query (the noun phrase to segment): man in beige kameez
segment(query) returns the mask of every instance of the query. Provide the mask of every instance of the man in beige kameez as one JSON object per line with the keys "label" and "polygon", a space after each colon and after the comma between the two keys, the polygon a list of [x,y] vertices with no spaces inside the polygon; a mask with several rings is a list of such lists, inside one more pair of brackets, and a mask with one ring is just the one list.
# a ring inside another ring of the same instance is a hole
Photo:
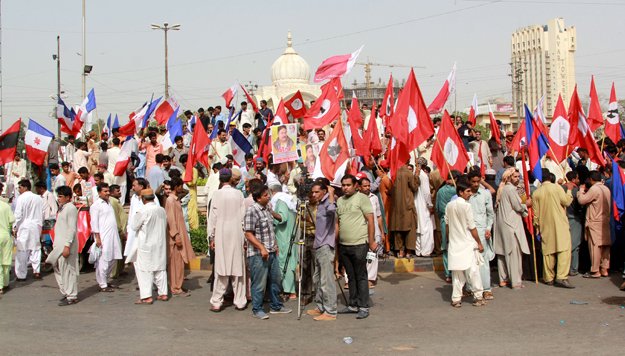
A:
{"label": "man in beige kameez", "polygon": [[414,194],[418,191],[419,185],[418,174],[419,176],[419,167],[416,174],[412,172],[410,166],[407,164],[398,169],[396,178],[391,193],[392,207],[390,217],[389,231],[394,235],[394,248],[400,258],[406,257],[406,250],[414,252],[416,244],[417,214],[414,201]]}
{"label": "man in beige kameez", "polygon": [[59,302],[58,306],[65,306],[77,303],[79,264],[79,259],[78,242],[76,238],[78,211],[72,202],[72,190],[67,186],[60,186],[56,191],[59,210],[54,228],[54,236],[53,249],[45,262],[52,265],[54,269],[54,274],[60,291],[64,298]]}
{"label": "man in beige kameez", "polygon": [[[572,203],[573,199],[570,191],[566,192],[560,186],[555,184],[556,177],[548,169],[542,168],[542,184],[532,195],[534,214],[534,223],[538,228],[541,238],[543,261],[543,279],[545,284],[566,288],[574,288],[568,280],[571,260],[571,237],[568,220],[565,209]],[[557,274],[554,282],[554,268],[556,268],[556,258],[557,260]]]}
{"label": "man in beige kameez", "polygon": [[528,209],[531,205],[531,199],[527,199],[526,204],[523,204],[517,191],[517,187],[520,181],[520,174],[515,168],[509,168],[503,173],[502,182],[497,192],[496,207],[495,233],[493,243],[495,252],[497,257],[500,286],[505,286],[511,283],[512,289],[518,289],[523,287],[522,282],[522,260],[521,253],[528,254],[530,253],[523,224],[522,217],[528,216]]}
{"label": "man in beige kameez", "polygon": [[[120,201],[121,194],[121,190],[120,186],[115,184],[110,186],[110,194],[109,201],[114,211],[117,224],[118,233],[122,244],[122,251],[126,250],[125,249],[126,239],[126,232],[128,220],[128,215],[124,209]],[[120,259],[113,267],[111,274],[111,278],[115,279],[124,274],[124,259]]]}
{"label": "man in beige kameez", "polygon": [[589,188],[581,187],[577,194],[578,202],[583,205],[587,205],[585,231],[585,238],[588,242],[588,247],[591,260],[591,270],[582,277],[588,278],[598,278],[602,276],[608,276],[611,240],[610,233],[610,214],[611,194],[609,190],[601,181],[601,174],[597,171],[591,171],[588,179],[591,185]]}
{"label": "man in beige kameez", "polygon": [[176,177],[171,179],[171,192],[166,201],[165,207],[167,218],[167,234],[169,243],[168,266],[168,271],[171,291],[173,296],[188,296],[190,294],[182,289],[184,278],[184,274],[185,264],[188,264],[194,257],[194,255],[187,231],[179,195],[183,194],[183,181]]}
{"label": "man in beige kameez", "polygon": [[215,251],[214,274],[215,278],[210,310],[216,312],[221,311],[223,302],[223,296],[231,282],[234,295],[234,304],[237,310],[244,310],[247,304],[245,283],[244,236],[242,224],[245,213],[244,198],[242,192],[231,186],[232,173],[227,169],[222,169],[218,175],[223,187],[214,193],[207,226],[211,247]]}

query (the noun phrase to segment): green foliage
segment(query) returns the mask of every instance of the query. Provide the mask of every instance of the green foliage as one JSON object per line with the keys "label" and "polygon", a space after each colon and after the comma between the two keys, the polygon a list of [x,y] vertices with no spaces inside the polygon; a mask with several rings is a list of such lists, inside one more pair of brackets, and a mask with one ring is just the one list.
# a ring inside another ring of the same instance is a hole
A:
{"label": "green foliage", "polygon": [[490,129],[485,127],[485,126],[480,125],[476,125],[474,128],[474,129],[477,133],[478,130],[481,134],[483,140],[488,140],[491,136],[491,131]]}
{"label": "green foliage", "polygon": [[198,178],[197,183],[196,185],[199,186],[205,186],[207,182],[208,178]]}
{"label": "green foliage", "polygon": [[193,250],[197,253],[204,254],[208,251],[207,226],[206,228],[207,220],[205,214],[199,214],[199,228],[190,231],[190,237]]}

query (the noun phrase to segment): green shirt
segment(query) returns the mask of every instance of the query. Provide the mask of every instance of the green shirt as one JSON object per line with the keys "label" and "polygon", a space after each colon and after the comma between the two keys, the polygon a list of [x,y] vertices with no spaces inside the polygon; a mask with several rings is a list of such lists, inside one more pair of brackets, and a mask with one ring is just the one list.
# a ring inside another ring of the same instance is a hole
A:
{"label": "green shirt", "polygon": [[337,204],[337,212],[339,220],[339,243],[345,245],[358,245],[367,243],[368,239],[368,227],[365,215],[373,213],[372,205],[368,197],[358,191],[350,197],[343,196],[338,199]]}

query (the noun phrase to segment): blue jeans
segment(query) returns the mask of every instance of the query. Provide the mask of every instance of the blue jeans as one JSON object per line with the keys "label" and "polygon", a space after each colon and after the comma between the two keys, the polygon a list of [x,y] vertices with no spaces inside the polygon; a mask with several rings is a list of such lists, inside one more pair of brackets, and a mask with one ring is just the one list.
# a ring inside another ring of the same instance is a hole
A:
{"label": "blue jeans", "polygon": [[279,263],[278,258],[274,252],[270,252],[267,260],[262,259],[261,255],[247,257],[251,278],[252,311],[256,313],[263,310],[263,303],[265,292],[265,288],[269,278],[270,294],[271,301],[270,306],[272,310],[278,310],[282,308],[283,304],[280,298],[279,294],[281,290],[281,272],[279,268]]}

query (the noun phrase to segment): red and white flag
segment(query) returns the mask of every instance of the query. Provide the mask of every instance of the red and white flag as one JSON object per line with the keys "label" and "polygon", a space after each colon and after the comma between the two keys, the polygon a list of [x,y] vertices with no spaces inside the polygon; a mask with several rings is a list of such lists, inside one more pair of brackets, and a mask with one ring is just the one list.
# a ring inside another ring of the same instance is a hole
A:
{"label": "red and white flag", "polygon": [[324,84],[321,86],[321,90],[324,91],[326,87],[330,87],[333,88],[339,101],[344,99],[344,94],[342,84],[340,78],[337,77],[332,79],[328,82]]}
{"label": "red and white flag", "polygon": [[166,125],[169,119],[174,112],[179,106],[179,105],[173,96],[171,96],[158,107],[155,112],[155,118],[159,126]]}
{"label": "red and white flag", "polygon": [[333,56],[323,61],[318,68],[314,77],[314,82],[317,83],[332,79],[333,78],[338,78],[348,73],[352,69],[356,62],[356,60],[364,46],[363,44],[359,49],[352,53],[348,54]]}
{"label": "red and white flag", "polygon": [[363,121],[360,109],[358,100],[354,92],[353,95],[350,110],[348,111],[347,118],[349,125],[353,146],[358,156],[365,157],[369,155],[368,150],[368,145],[364,138],[364,131],[361,135],[360,129],[362,125]]}
{"label": "red and white flag", "polygon": [[289,111],[294,118],[301,118],[305,116],[307,110],[304,101],[303,97],[299,89],[291,98],[284,103],[285,106]]}
{"label": "red and white flag", "polygon": [[571,153],[569,147],[569,136],[571,131],[571,127],[566,110],[561,95],[559,95],[552,117],[552,121],[548,135],[549,143],[554,155],[553,159],[559,163],[566,159],[569,153]]}
{"label": "red and white flag", "polygon": [[255,101],[242,85],[240,85],[241,89],[243,90],[244,94],[246,97],[247,102],[251,105],[254,112],[257,113],[259,112],[259,109]]}
{"label": "red and white flag", "polygon": [[431,158],[438,168],[442,177],[447,177],[451,169],[463,172],[469,162],[469,158],[462,141],[447,111],[445,110],[442,117],[441,124],[432,153]]}
{"label": "red and white flag", "polygon": [[593,132],[598,128],[603,125],[603,116],[598,97],[594,80],[594,76],[591,77],[590,94],[589,93],[590,99],[587,120],[588,125]]}
{"label": "red and white flag", "polygon": [[615,91],[615,86],[613,82],[612,84],[608,112],[605,124],[605,132],[606,136],[610,138],[614,143],[616,143],[623,138],[622,131],[618,109],[618,103]]}
{"label": "red and white flag", "polygon": [[303,119],[304,123],[304,129],[307,130],[321,128],[333,122],[336,118],[340,116],[340,105],[334,87],[330,86],[324,86],[322,90],[321,94],[311,107],[307,112]]}
{"label": "red and white flag", "polygon": [[497,144],[501,145],[501,131],[498,124],[497,123],[496,118],[492,110],[490,103],[488,104],[489,110],[489,116],[491,132],[491,136],[497,143]]}
{"label": "red and white flag", "polygon": [[380,111],[380,116],[383,120],[384,126],[387,127],[391,116],[393,115],[395,100],[394,101],[393,78],[391,74],[390,76],[382,103],[382,107]]}
{"label": "red and white flag", "polygon": [[234,84],[223,93],[222,96],[224,98],[227,109],[231,106],[232,101],[236,95],[238,85]]}
{"label": "red and white flag", "polygon": [[434,127],[426,106],[424,101],[413,70],[411,69],[408,79],[402,91],[399,96],[397,106],[391,120],[392,130],[393,135],[400,141],[411,151],[416,148],[435,133]]}
{"label": "red and white flag", "polygon": [[280,100],[280,101],[277,108],[272,122],[278,125],[286,124],[290,123],[286,112],[285,107],[283,100]]}
{"label": "red and white flag", "polygon": [[595,141],[592,131],[589,126],[577,93],[577,87],[575,87],[569,106],[569,113],[568,111],[569,122],[572,127],[571,133],[569,136],[569,144],[575,146],[584,148],[588,150],[589,157],[591,161],[604,167],[606,163],[596,142]]}
{"label": "red and white flag", "polygon": [[124,142],[122,146],[115,165],[113,173],[114,176],[123,176],[126,172],[128,165],[130,161],[132,150],[132,139]]}
{"label": "red and white flag", "polygon": [[[476,116],[479,114],[478,109],[478,105],[477,96],[475,93],[473,99],[470,109],[470,111],[469,116],[467,122],[470,122],[475,128],[476,122]],[[489,104],[489,108],[490,110],[490,106]]]}
{"label": "red and white flag", "polygon": [[[379,132],[377,127],[376,116],[375,110],[372,109],[367,128],[363,134],[365,140],[364,140],[368,147],[368,151],[371,155],[376,156],[382,153],[382,145],[380,139]],[[376,107],[376,102],[374,100],[373,107]]]}
{"label": "red and white flag", "polygon": [[455,91],[456,79],[456,63],[453,64],[452,70],[448,76],[443,86],[436,97],[433,101],[428,107],[428,112],[431,114],[435,114],[440,113],[443,109],[447,101],[449,96]]}
{"label": "red and white flag", "polygon": [[340,119],[328,138],[327,138],[320,151],[319,156],[319,161],[323,175],[331,181],[335,180],[337,172],[346,163],[350,156],[348,144],[343,131],[343,126]]}

